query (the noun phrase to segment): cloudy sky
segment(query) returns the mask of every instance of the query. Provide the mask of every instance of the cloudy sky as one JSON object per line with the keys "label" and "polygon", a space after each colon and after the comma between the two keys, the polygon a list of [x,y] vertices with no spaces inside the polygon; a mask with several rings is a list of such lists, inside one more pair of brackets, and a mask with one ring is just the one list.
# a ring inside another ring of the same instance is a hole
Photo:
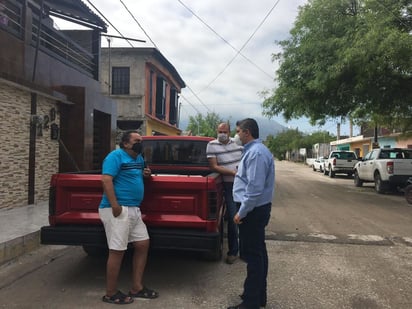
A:
{"label": "cloudy sky", "polygon": [[[271,55],[280,51],[276,41],[288,38],[290,30],[298,13],[299,6],[306,4],[306,0],[152,0],[83,0],[94,12],[100,15],[93,6],[97,8],[103,16],[125,37],[146,40],[146,43],[130,42],[134,46],[157,47],[160,51],[174,66],[187,85],[182,91],[181,102],[181,123],[198,113],[215,112],[225,120],[229,119],[232,123],[239,119],[247,117],[262,117],[261,104],[263,100],[259,93],[264,90],[275,88],[275,74],[278,64],[271,61]],[[286,123],[281,115],[273,119],[282,125],[293,128],[299,127],[301,131],[309,133],[321,129],[336,134],[336,121],[329,122],[323,128],[311,127],[305,119],[294,120]],[[112,39],[111,47],[130,47],[129,43],[122,39]],[[341,134],[348,134],[349,124],[342,124]],[[109,23],[108,34],[120,35]],[[107,41],[102,39],[103,46],[107,46]]]}

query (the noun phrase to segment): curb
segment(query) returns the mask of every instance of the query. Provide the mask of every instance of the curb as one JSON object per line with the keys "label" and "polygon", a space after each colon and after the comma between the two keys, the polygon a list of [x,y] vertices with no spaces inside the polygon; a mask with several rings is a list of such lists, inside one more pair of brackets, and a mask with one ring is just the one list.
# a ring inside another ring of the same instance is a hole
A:
{"label": "curb", "polygon": [[40,231],[36,231],[26,235],[10,240],[0,244],[0,266],[7,263],[20,256],[36,249],[40,246]]}

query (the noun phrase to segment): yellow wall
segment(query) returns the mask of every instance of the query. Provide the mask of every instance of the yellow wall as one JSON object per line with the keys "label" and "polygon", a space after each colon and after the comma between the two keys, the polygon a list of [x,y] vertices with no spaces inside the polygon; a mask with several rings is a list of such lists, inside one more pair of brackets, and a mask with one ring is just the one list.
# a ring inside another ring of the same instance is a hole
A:
{"label": "yellow wall", "polygon": [[175,135],[179,135],[181,134],[181,130],[177,128],[166,125],[164,125],[158,122],[156,122],[148,118],[147,122],[145,135],[149,135],[147,136],[153,135],[152,132],[157,132],[162,133],[162,134],[171,136]]}

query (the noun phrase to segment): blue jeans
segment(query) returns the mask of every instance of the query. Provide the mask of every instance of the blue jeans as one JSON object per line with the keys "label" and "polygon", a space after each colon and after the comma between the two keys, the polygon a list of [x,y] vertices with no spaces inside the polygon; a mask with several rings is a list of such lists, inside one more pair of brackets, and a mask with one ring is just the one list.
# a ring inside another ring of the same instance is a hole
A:
{"label": "blue jeans", "polygon": [[265,240],[265,228],[269,222],[271,209],[271,203],[255,208],[242,219],[242,224],[239,225],[239,236],[242,247],[242,258],[247,262],[247,276],[244,282],[243,303],[248,309],[260,308],[260,304],[266,303],[267,297],[267,285],[268,263],[268,258]]}
{"label": "blue jeans", "polygon": [[239,250],[238,231],[238,227],[233,221],[233,219],[238,210],[234,201],[233,200],[233,192],[232,194],[233,187],[233,183],[223,182],[224,187],[224,191],[226,204],[227,218],[228,221],[227,226],[228,250],[227,254],[233,256],[237,256]]}

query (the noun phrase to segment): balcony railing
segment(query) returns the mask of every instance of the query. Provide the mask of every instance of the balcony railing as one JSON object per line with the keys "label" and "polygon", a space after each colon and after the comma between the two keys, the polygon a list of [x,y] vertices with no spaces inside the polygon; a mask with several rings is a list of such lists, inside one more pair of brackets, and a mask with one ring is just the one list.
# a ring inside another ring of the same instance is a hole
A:
{"label": "balcony railing", "polygon": [[[40,42],[39,49],[50,56],[74,68],[91,77],[95,77],[97,69],[94,55],[53,27],[43,22],[41,26],[40,36]],[[0,31],[4,30],[14,35],[23,40],[24,38],[24,5],[25,1],[21,0],[3,0],[0,4]],[[29,1],[28,4],[32,12],[31,44],[34,48],[37,44],[40,9],[35,3]],[[90,45],[93,44],[92,39],[90,39]]]}
{"label": "balcony railing", "polygon": [[3,0],[0,4],[0,28],[20,38],[23,38],[23,26],[22,19],[23,5],[21,2],[10,0]]}

